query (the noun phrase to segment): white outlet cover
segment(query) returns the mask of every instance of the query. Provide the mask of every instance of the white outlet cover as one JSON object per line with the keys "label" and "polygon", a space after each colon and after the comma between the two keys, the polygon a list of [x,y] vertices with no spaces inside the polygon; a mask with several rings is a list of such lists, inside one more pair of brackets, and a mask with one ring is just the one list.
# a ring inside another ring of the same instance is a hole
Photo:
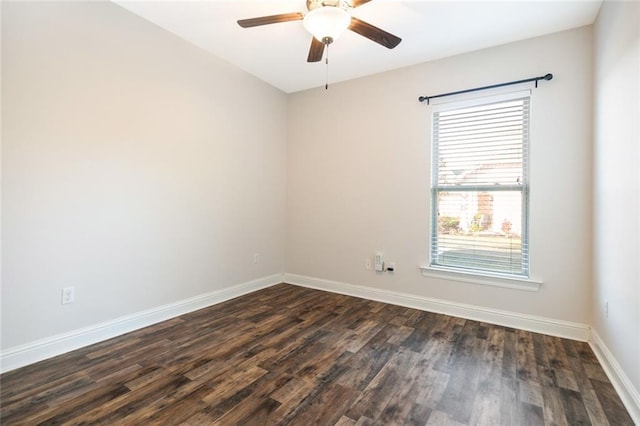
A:
{"label": "white outlet cover", "polygon": [[75,300],[75,288],[73,287],[67,287],[62,289],[62,298],[61,302],[62,304],[66,304],[73,303]]}

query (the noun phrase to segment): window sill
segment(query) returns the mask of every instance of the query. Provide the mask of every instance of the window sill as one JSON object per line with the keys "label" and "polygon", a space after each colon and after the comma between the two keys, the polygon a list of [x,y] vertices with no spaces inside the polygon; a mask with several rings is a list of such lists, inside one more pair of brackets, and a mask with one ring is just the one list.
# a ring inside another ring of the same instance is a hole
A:
{"label": "window sill", "polygon": [[543,283],[542,281],[538,281],[526,278],[508,277],[496,275],[483,275],[427,266],[420,266],[423,276],[428,277],[473,284],[513,289],[525,291],[538,292]]}

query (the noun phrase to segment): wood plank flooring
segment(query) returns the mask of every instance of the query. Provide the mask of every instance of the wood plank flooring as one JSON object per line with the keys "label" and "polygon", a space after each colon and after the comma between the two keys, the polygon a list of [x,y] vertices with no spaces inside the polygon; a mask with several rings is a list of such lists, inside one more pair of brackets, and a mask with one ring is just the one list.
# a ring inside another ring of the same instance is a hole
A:
{"label": "wood plank flooring", "polygon": [[282,284],[1,375],[0,420],[3,425],[31,424],[188,425],[471,425],[629,425],[633,423],[588,345],[580,342],[288,285]]}

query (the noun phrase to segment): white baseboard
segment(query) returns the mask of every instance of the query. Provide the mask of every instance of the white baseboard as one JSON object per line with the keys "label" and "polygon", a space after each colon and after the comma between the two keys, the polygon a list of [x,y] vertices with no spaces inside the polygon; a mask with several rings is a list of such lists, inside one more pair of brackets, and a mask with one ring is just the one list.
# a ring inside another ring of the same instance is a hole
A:
{"label": "white baseboard", "polygon": [[284,273],[284,282],[301,286],[402,306],[432,312],[445,314],[534,332],[581,341],[588,341],[590,336],[590,329],[588,325],[500,310],[430,298],[392,291],[379,289],[293,274]]}
{"label": "white baseboard", "polygon": [[283,282],[283,274],[276,274],[244,283],[147,310],[91,326],[75,330],[5,350],[0,353],[0,372],[2,373],[108,339],[191,312],[246,294]]}
{"label": "white baseboard", "polygon": [[594,329],[592,335],[590,345],[609,379],[617,392],[635,424],[640,426],[640,392],[635,387],[606,345]]}

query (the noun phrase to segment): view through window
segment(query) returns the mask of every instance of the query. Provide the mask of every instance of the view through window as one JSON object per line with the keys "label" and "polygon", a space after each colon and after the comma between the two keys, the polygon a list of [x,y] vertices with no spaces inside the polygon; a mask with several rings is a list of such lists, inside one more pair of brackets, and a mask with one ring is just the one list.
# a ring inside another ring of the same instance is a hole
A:
{"label": "view through window", "polygon": [[440,110],[433,113],[433,148],[431,265],[465,271],[524,276],[529,274],[528,237],[528,151],[529,129],[529,96],[515,99]]}

